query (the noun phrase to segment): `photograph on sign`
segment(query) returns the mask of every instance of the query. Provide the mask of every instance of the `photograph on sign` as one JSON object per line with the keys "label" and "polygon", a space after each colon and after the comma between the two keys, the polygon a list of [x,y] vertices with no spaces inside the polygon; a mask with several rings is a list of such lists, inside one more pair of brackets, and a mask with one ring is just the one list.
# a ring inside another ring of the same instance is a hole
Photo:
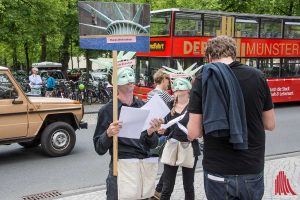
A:
{"label": "photograph on sign", "polygon": [[117,50],[128,51],[145,52],[149,52],[149,45],[150,41],[149,37],[150,29],[150,4],[144,4],[119,3],[109,2],[87,2],[79,1],[78,5],[79,11],[79,24],[80,44],[80,48],[87,49],[94,49]]}

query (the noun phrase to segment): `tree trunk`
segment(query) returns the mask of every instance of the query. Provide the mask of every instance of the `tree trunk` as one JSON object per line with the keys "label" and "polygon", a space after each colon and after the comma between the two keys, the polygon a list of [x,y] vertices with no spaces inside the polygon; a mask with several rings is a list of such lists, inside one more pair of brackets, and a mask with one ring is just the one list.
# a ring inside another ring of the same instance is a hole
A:
{"label": "tree trunk", "polygon": [[298,0],[298,2],[296,8],[296,16],[300,16],[300,0]]}
{"label": "tree trunk", "polygon": [[46,49],[47,45],[46,42],[47,44],[46,37],[46,33],[42,33],[41,38],[41,55],[40,60],[41,62],[46,61]]}
{"label": "tree trunk", "polygon": [[69,51],[68,51],[70,43],[70,34],[66,33],[64,37],[64,40],[62,45],[60,49],[61,53],[60,56],[61,54],[60,61],[61,63],[63,68],[61,69],[65,72],[66,72],[68,68],[68,64],[70,57]]}
{"label": "tree trunk", "polygon": [[91,68],[91,61],[89,60],[90,56],[89,54],[91,53],[89,51],[91,50],[86,49],[85,54],[86,58],[86,62],[87,74],[87,80],[85,81],[89,81],[89,75]]}
{"label": "tree trunk", "polygon": [[17,47],[15,45],[13,48],[13,56],[12,54],[13,61],[13,65],[15,69],[18,67],[17,51]]}
{"label": "tree trunk", "polygon": [[70,51],[71,65],[72,70],[74,68],[73,57],[73,50],[72,45],[73,47],[72,42],[72,38],[70,38],[71,42],[70,40]]}
{"label": "tree trunk", "polygon": [[77,68],[80,68],[80,63],[79,65],[80,60],[78,55],[77,58]]}
{"label": "tree trunk", "polygon": [[290,0],[290,3],[288,12],[288,16],[292,16],[293,15],[294,1],[295,0]]}
{"label": "tree trunk", "polygon": [[27,74],[29,74],[30,68],[29,54],[28,47],[28,43],[26,42],[25,41],[24,46],[26,61],[26,70]]}

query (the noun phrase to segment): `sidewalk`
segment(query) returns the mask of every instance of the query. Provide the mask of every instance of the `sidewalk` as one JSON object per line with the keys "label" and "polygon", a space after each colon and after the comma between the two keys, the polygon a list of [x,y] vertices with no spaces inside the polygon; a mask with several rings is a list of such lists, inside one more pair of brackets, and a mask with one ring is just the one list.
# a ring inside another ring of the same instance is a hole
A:
{"label": "sidewalk", "polygon": [[[264,199],[270,199],[274,200],[285,199],[293,200],[300,199],[300,153],[292,153],[283,155],[268,157],[266,158],[265,167],[265,190]],[[105,186],[97,186],[73,191],[63,192],[63,196],[59,196],[58,200],[106,200],[106,196],[105,194],[106,190]],[[196,169],[195,178],[195,184],[196,200],[202,200],[206,199],[204,190],[203,181],[203,172],[201,167],[200,169]],[[176,180],[176,184],[171,198],[173,200],[180,200],[184,199],[184,193],[181,173],[178,173]],[[280,192],[280,187],[275,187],[275,179],[277,184],[280,179],[281,189],[281,195],[275,195],[276,188],[279,188]],[[281,176],[278,176],[280,171],[285,173]],[[290,186],[290,190],[288,191],[286,186]],[[293,191],[296,195],[292,195]],[[287,192],[285,195],[283,191]]]}
{"label": "sidewalk", "polygon": [[84,104],[84,114],[89,114],[98,113],[99,109],[105,104],[101,104],[95,103],[96,104],[87,105],[89,104]]}

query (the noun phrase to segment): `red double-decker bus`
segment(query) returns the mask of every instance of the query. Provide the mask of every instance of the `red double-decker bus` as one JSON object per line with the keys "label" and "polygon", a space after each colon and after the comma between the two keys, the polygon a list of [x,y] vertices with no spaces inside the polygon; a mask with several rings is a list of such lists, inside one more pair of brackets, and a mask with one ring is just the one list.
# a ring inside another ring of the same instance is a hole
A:
{"label": "red double-decker bus", "polygon": [[151,12],[151,28],[150,53],[137,53],[137,77],[140,81],[134,93],[144,100],[146,98],[146,94],[152,89],[154,72],[164,65],[176,68],[177,60],[185,68],[196,62],[200,65],[207,63],[204,52],[206,45],[208,39],[220,35],[227,35],[235,38],[237,42],[237,60],[256,68],[262,70],[267,78],[274,102],[283,102],[300,101],[300,17],[247,14],[210,11],[201,11],[185,9],[166,9]]}

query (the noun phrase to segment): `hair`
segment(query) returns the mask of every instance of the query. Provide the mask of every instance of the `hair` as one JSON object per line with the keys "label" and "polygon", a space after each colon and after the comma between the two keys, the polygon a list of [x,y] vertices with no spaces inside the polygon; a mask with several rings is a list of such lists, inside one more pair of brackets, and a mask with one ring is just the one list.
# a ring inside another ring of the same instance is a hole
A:
{"label": "hair", "polygon": [[205,54],[207,58],[218,59],[228,57],[232,57],[230,58],[235,59],[236,57],[236,43],[234,39],[230,37],[226,36],[219,36],[208,40],[207,45],[205,52]]}
{"label": "hair", "polygon": [[171,110],[171,116],[174,116],[176,112],[175,108],[178,101],[178,96],[175,96],[172,109]]}
{"label": "hair", "polygon": [[164,69],[160,69],[154,73],[153,77],[155,84],[161,84],[164,79],[164,78],[168,77],[168,74],[164,72]]}
{"label": "hair", "polygon": [[30,70],[34,71],[38,71],[38,68],[34,67]]}

